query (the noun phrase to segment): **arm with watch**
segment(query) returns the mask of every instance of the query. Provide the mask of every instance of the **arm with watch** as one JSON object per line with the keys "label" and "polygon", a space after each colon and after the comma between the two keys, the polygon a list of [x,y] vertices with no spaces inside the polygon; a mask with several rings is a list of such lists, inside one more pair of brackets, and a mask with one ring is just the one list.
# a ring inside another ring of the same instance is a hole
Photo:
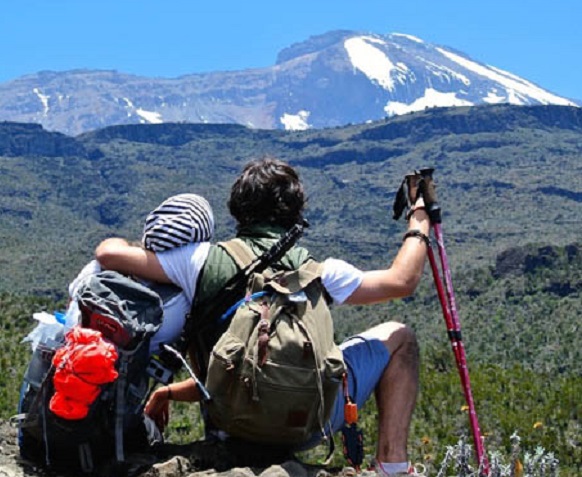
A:
{"label": "arm with watch", "polygon": [[149,399],[144,410],[147,415],[152,418],[162,433],[169,421],[169,405],[170,401],[197,402],[201,400],[200,393],[193,379],[190,378],[183,381],[172,383],[156,389],[152,394]]}
{"label": "arm with watch", "polygon": [[397,206],[399,215],[408,210],[406,215],[408,223],[407,230],[403,238],[403,242],[393,262],[387,268],[364,272],[362,282],[345,303],[352,304],[364,304],[379,303],[394,299],[407,297],[413,294],[421,278],[426,260],[429,241],[430,221],[423,193],[419,193],[422,176],[418,174],[411,174],[406,176],[398,192],[395,207],[395,215]]}

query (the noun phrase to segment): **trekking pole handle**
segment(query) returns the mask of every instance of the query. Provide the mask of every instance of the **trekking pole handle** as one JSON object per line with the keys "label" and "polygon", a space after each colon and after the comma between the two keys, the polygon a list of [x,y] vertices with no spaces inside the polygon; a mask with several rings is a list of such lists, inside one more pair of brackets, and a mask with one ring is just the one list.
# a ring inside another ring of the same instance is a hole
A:
{"label": "trekking pole handle", "polygon": [[435,168],[421,168],[413,171],[405,176],[396,194],[393,206],[393,219],[397,221],[406,209],[411,210],[419,197],[423,197],[425,207],[432,224],[436,223],[440,223],[440,208],[437,202],[436,195],[436,189],[432,175]]}
{"label": "trekking pole handle", "polygon": [[310,225],[304,218],[301,222],[296,224],[292,227],[282,236],[280,240],[273,245],[269,250],[260,256],[250,265],[246,271],[246,276],[249,276],[253,273],[260,273],[265,270],[268,266],[277,261],[289,251],[301,236],[305,228],[306,228]]}
{"label": "trekking pole handle", "polygon": [[441,224],[441,209],[437,201],[436,187],[432,176],[434,171],[434,168],[424,168],[414,172],[419,176],[418,189],[419,194],[423,197],[427,213],[429,216],[431,224]]}
{"label": "trekking pole handle", "polygon": [[398,220],[406,209],[410,210],[412,206],[416,201],[418,197],[419,190],[417,186],[418,182],[418,176],[416,171],[413,172],[406,175],[402,181],[400,186],[396,194],[393,206],[393,219]]}

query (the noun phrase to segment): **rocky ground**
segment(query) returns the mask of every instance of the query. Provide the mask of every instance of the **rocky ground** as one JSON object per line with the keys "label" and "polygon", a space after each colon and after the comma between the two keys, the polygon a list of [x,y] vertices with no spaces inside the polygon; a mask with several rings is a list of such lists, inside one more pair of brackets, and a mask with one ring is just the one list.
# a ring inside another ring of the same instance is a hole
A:
{"label": "rocky ground", "polygon": [[[260,452],[247,449],[232,449],[202,442],[198,442],[188,445],[165,445],[155,453],[134,455],[129,458],[128,466],[122,475],[134,477],[253,477],[332,477],[332,475],[345,477],[355,474],[351,468],[331,470],[316,466],[308,466],[282,455],[277,455],[269,449],[262,448]],[[20,458],[17,442],[17,430],[5,421],[0,421],[0,477],[71,477],[71,475],[48,472]],[[114,473],[105,468],[98,473],[98,477],[114,477]]]}

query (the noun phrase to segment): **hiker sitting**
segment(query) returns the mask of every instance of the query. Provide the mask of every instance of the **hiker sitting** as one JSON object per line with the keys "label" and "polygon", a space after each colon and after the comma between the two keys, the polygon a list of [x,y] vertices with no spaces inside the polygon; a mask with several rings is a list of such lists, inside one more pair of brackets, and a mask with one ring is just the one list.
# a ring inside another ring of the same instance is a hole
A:
{"label": "hiker sitting", "polygon": [[[142,411],[153,382],[168,383],[175,368],[159,356],[152,359],[152,354],[160,354],[161,345],[174,343],[182,333],[191,300],[176,286],[138,280],[123,273],[104,271],[97,261],[87,264],[69,287],[71,301],[67,312],[57,326],[42,329],[23,379],[15,422],[19,428],[19,446],[21,456],[48,469],[59,471],[63,470],[94,475],[126,475],[129,454],[149,450],[164,439],[148,415]],[[169,198],[149,214],[145,223],[142,244],[131,247],[132,258],[160,252],[189,244],[202,264],[207,254],[214,229],[212,210],[206,200],[193,194],[183,194]]]}
{"label": "hiker sitting", "polygon": [[[349,393],[360,408],[371,395],[375,395],[378,410],[377,469],[382,476],[408,475],[407,439],[418,388],[418,347],[415,335],[409,327],[397,322],[385,322],[348,339],[340,347],[348,369]],[[249,163],[232,185],[229,203],[230,212],[237,222],[238,236],[258,254],[267,249],[290,227],[302,221],[305,202],[303,186],[296,171],[286,163],[275,159],[267,158]],[[394,260],[388,268],[363,272],[342,259],[329,258],[323,263],[322,284],[336,305],[347,304],[359,305],[378,303],[409,296],[414,292],[421,278],[427,253],[426,237],[429,232],[429,220],[421,197],[411,206],[407,229],[417,231],[405,239]],[[96,257],[104,267],[117,269],[155,280],[174,283],[182,288],[190,300],[203,303],[215,295],[238,269],[232,258],[220,246],[212,245],[202,267],[196,246],[189,245],[155,254],[145,251],[137,258],[122,240],[108,239],[96,249]],[[199,392],[191,379],[156,390],[145,409],[158,422],[167,423],[168,399],[195,401],[200,399]],[[310,257],[309,252],[301,247],[293,247],[273,268],[287,268],[300,265]],[[332,432],[338,431],[344,423],[344,400],[340,390],[330,419]],[[310,444],[316,444],[321,435],[316,433]]]}
{"label": "hiker sitting", "polygon": [[[141,245],[130,248],[134,254],[130,259],[140,259],[146,250],[153,253],[161,252],[189,244],[196,250],[196,258],[202,264],[209,250],[209,242],[214,236],[214,218],[212,209],[207,200],[197,194],[178,194],[167,199],[149,213],[145,220]],[[183,291],[176,288],[176,292],[163,304],[164,318],[161,326],[150,342],[150,354],[159,352],[161,343],[174,343],[181,335],[190,306],[191,299]],[[99,272],[103,268],[98,260],[93,260],[85,266],[69,287],[69,296],[74,297],[79,286],[91,275]],[[125,270],[122,264],[116,270],[123,273],[131,274],[131,270]],[[124,244],[129,244],[124,240],[111,238],[112,242],[119,241]],[[155,286],[153,280],[145,285]]]}

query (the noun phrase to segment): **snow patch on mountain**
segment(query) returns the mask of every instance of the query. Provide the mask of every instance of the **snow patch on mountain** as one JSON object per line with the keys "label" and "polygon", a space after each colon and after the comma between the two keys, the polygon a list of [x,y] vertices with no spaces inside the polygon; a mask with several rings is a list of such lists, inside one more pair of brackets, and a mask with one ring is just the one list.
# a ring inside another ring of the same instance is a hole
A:
{"label": "snow patch on mountain", "polygon": [[[126,110],[129,109],[127,112],[127,116],[130,117],[131,117],[133,109],[134,111],[135,109],[135,108],[133,104],[128,98],[125,97],[120,99],[124,102],[125,102],[126,106]],[[120,102],[117,100],[116,98],[116,102]]]}
{"label": "snow patch on mountain", "polygon": [[498,104],[504,102],[506,99],[506,97],[498,94],[498,90],[496,88],[489,90],[487,96],[483,98],[483,102],[490,104]]}
{"label": "snow patch on mountain", "polygon": [[522,78],[516,75],[504,70],[495,67],[491,65],[487,65],[488,68],[499,73],[503,75],[514,79],[519,82],[523,82],[526,81]]}
{"label": "snow patch on mountain", "polygon": [[389,91],[394,91],[394,82],[390,73],[398,68],[388,57],[384,52],[369,43],[385,43],[371,37],[355,37],[349,39],[344,42],[344,46],[348,54],[350,60],[354,68],[359,70],[371,80],[376,82],[383,88]]}
{"label": "snow patch on mountain", "polygon": [[418,59],[425,63],[427,65],[427,69],[436,76],[450,83],[452,78],[459,80],[461,82],[467,86],[469,86],[471,83],[470,79],[466,76],[447,67],[446,66],[437,64],[425,58],[418,57]]}
{"label": "snow patch on mountain", "polygon": [[163,123],[162,115],[160,113],[152,111],[147,111],[143,109],[140,108],[136,109],[136,114],[137,114],[147,122],[151,124],[159,124]]}
{"label": "snow patch on mountain", "polygon": [[48,102],[50,97],[49,95],[45,95],[38,89],[40,88],[34,88],[33,91],[37,97],[38,97],[41,102],[43,106],[43,112],[44,116],[47,116],[49,111],[49,106]]}
{"label": "snow patch on mountain", "polygon": [[550,93],[527,81],[517,77],[500,69],[487,67],[444,49],[437,47],[435,49],[448,59],[477,74],[483,76],[504,86],[507,91],[507,99],[510,103],[519,105],[528,104],[527,97],[531,97],[539,101],[543,104],[554,104],[568,106],[576,106],[576,104],[570,101]]}
{"label": "snow patch on mountain", "polygon": [[423,40],[415,36],[407,34],[399,33],[392,33],[390,36],[406,38],[407,39],[413,41],[417,43],[423,44],[424,42]]}
{"label": "snow patch on mountain", "polygon": [[[162,115],[158,112],[154,111],[149,111],[142,108],[136,107],[132,101],[128,97],[124,97],[120,99],[126,105],[125,107],[127,111],[127,116],[130,117],[136,114],[141,118],[140,123],[160,124],[164,122]],[[116,103],[120,101],[119,99],[116,99]]]}
{"label": "snow patch on mountain", "polygon": [[427,88],[424,95],[410,104],[394,101],[388,102],[384,108],[385,111],[388,116],[405,114],[416,111],[421,111],[428,108],[437,107],[462,106],[471,106],[474,104],[469,101],[458,98],[454,92],[444,93],[431,88]]}
{"label": "snow patch on mountain", "polygon": [[306,130],[311,127],[307,121],[311,113],[305,110],[300,110],[297,114],[293,114],[285,113],[281,116],[280,121],[283,125],[285,130]]}

